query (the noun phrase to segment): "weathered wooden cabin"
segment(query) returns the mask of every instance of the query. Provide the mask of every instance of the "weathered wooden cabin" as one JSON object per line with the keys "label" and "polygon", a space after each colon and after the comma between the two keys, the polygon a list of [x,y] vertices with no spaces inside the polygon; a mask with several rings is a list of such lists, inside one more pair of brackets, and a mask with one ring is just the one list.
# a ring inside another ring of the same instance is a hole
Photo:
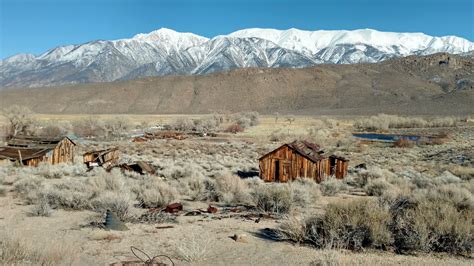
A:
{"label": "weathered wooden cabin", "polygon": [[100,166],[106,169],[108,169],[113,166],[117,164],[119,159],[119,153],[118,148],[110,148],[112,149],[107,149],[87,152],[83,154],[83,159],[84,165],[85,163],[88,168],[98,167]]}
{"label": "weathered wooden cabin", "polygon": [[260,178],[267,182],[286,182],[300,178],[309,178],[313,179],[317,182],[321,182],[329,176],[334,175],[338,178],[343,178],[347,172],[347,163],[349,162],[341,157],[327,157],[322,154],[325,153],[321,150],[319,145],[306,141],[295,141],[291,143],[283,145],[259,158]]}
{"label": "weathered wooden cabin", "polygon": [[39,162],[44,162],[52,164],[65,163],[74,162],[74,149],[76,145],[72,140],[67,137],[42,137],[22,136],[18,136],[9,140],[6,147],[0,147],[0,159],[4,159],[19,162],[23,165],[32,166],[38,166]]}
{"label": "weathered wooden cabin", "polygon": [[346,176],[348,172],[348,168],[349,160],[343,157],[334,155],[329,156],[329,157],[331,169],[330,174],[335,176],[338,179],[342,179]]}

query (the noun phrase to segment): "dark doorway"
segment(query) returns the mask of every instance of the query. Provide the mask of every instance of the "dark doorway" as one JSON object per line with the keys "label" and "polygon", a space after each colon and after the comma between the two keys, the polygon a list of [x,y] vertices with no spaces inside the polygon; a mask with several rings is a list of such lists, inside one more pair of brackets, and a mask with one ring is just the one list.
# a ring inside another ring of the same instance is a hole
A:
{"label": "dark doorway", "polygon": [[335,173],[336,162],[336,158],[332,157],[330,157],[330,175],[334,175]]}
{"label": "dark doorway", "polygon": [[280,162],[281,161],[277,160],[275,162],[275,178],[274,176],[275,182],[280,182]]}

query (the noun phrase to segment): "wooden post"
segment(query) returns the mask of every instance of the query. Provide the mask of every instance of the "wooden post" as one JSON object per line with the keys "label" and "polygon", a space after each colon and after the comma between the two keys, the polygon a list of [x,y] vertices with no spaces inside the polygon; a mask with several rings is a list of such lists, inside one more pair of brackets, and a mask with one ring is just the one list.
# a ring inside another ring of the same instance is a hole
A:
{"label": "wooden post", "polygon": [[20,166],[23,166],[22,161],[22,157],[21,152],[18,148],[19,160],[20,160],[19,163],[20,161]]}

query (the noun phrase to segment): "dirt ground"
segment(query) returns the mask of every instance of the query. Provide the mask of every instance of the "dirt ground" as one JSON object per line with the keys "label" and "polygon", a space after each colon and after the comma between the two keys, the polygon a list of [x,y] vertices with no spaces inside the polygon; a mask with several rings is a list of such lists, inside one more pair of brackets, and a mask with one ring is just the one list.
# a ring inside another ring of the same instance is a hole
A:
{"label": "dirt ground", "polygon": [[[333,251],[325,250],[321,251],[308,247],[266,239],[259,233],[266,228],[275,228],[278,224],[277,220],[264,220],[259,223],[252,221],[235,218],[214,219],[212,214],[207,217],[180,217],[178,224],[171,224],[175,228],[157,229],[157,224],[127,224],[130,230],[122,232],[110,231],[86,227],[89,217],[96,215],[88,211],[55,211],[51,217],[29,217],[27,214],[29,206],[22,206],[22,202],[9,196],[0,198],[0,230],[24,239],[32,246],[39,245],[47,250],[59,248],[71,258],[70,262],[77,265],[105,265],[116,262],[136,259],[130,251],[131,246],[138,247],[151,256],[164,254],[170,256],[177,265],[308,265],[316,261],[330,262],[335,261],[344,265],[473,265],[471,260],[443,255],[426,255],[416,256],[394,255],[393,253],[369,251],[358,253],[341,250]],[[181,259],[180,249],[194,257],[190,263]],[[230,237],[237,233],[245,235],[245,242],[236,242]]]}
{"label": "dirt ground", "polygon": [[[208,208],[209,202],[182,200],[185,210],[177,218],[175,223],[152,224],[127,222],[128,231],[107,231],[91,225],[91,221],[100,219],[100,214],[92,211],[55,209],[50,217],[32,217],[29,213],[31,208],[13,188],[18,176],[8,176],[2,181],[6,192],[0,199],[0,234],[19,240],[29,250],[42,250],[53,256],[67,256],[67,260],[61,259],[61,264],[86,265],[106,265],[117,262],[137,259],[130,250],[132,246],[142,250],[151,257],[159,255],[169,256],[176,265],[472,265],[472,259],[444,254],[398,255],[390,251],[365,250],[361,252],[353,252],[346,250],[318,250],[311,247],[273,239],[266,234],[267,229],[276,229],[284,219],[322,212],[328,203],[366,197],[359,189],[342,190],[333,196],[320,196],[311,204],[303,208],[299,207],[285,216],[274,218],[263,218],[257,223],[255,218],[248,219],[237,213],[223,213],[224,203],[210,202],[219,209],[217,213],[194,216],[184,216],[185,211]],[[288,139],[305,136],[309,128],[322,125],[312,117],[298,117],[291,124],[284,116],[278,119],[269,116],[260,118],[260,124],[236,135],[228,135],[223,140],[195,139],[180,141],[159,140],[145,143],[131,143],[128,139],[97,143],[87,141],[79,143],[78,152],[99,146],[119,146],[125,159],[138,158],[154,159],[164,168],[176,161],[168,156],[173,150],[178,150],[183,162],[199,165],[214,158],[227,162],[229,170],[258,168],[258,157]],[[405,149],[392,147],[382,143],[362,143],[357,140],[343,141],[352,129],[351,119],[339,117],[330,130],[311,135],[314,140],[325,139],[332,143],[325,148],[330,151],[339,151],[351,160],[351,167],[364,162],[371,167],[380,167],[401,176],[409,176],[421,172],[434,177],[447,170],[456,175],[461,175],[466,168],[472,169],[474,162],[472,151],[474,140],[474,125],[470,122],[454,128],[394,130],[398,132],[441,132],[449,134],[449,140],[441,145],[419,146]],[[166,123],[173,120],[177,116],[129,116],[135,121]],[[80,118],[73,116],[53,116],[39,115],[38,118],[45,120],[72,120]],[[230,237],[237,234],[242,236],[242,241],[236,241]],[[279,141],[270,141],[271,135],[278,134]],[[228,150],[213,154],[223,146],[227,146]],[[25,261],[20,264],[37,264],[33,261]],[[342,147],[333,144],[340,140]],[[160,228],[168,225],[172,228]],[[55,182],[48,179],[44,182]],[[147,150],[140,153],[143,148]]]}

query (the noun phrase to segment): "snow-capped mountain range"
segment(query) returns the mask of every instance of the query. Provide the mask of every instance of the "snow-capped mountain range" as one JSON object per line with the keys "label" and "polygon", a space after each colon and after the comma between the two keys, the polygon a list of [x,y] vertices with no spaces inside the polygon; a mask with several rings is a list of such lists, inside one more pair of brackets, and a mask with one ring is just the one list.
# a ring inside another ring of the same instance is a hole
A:
{"label": "snow-capped mountain range", "polygon": [[0,88],[13,87],[33,87],[92,82],[102,82],[129,79],[146,76],[203,74],[247,67],[292,67],[297,68],[326,63],[343,64],[379,62],[386,59],[411,55],[424,55],[442,52],[457,54],[469,53],[474,50],[474,43],[456,36],[434,37],[419,33],[401,33],[383,32],[367,29],[348,31],[306,31],[295,29],[284,30],[266,29],[247,29],[234,32],[228,35],[221,35],[210,39],[190,33],[182,33],[163,28],[149,33],[136,35],[132,38],[109,41],[98,40],[82,44],[57,47],[37,56],[30,54],[19,54],[0,61]]}

